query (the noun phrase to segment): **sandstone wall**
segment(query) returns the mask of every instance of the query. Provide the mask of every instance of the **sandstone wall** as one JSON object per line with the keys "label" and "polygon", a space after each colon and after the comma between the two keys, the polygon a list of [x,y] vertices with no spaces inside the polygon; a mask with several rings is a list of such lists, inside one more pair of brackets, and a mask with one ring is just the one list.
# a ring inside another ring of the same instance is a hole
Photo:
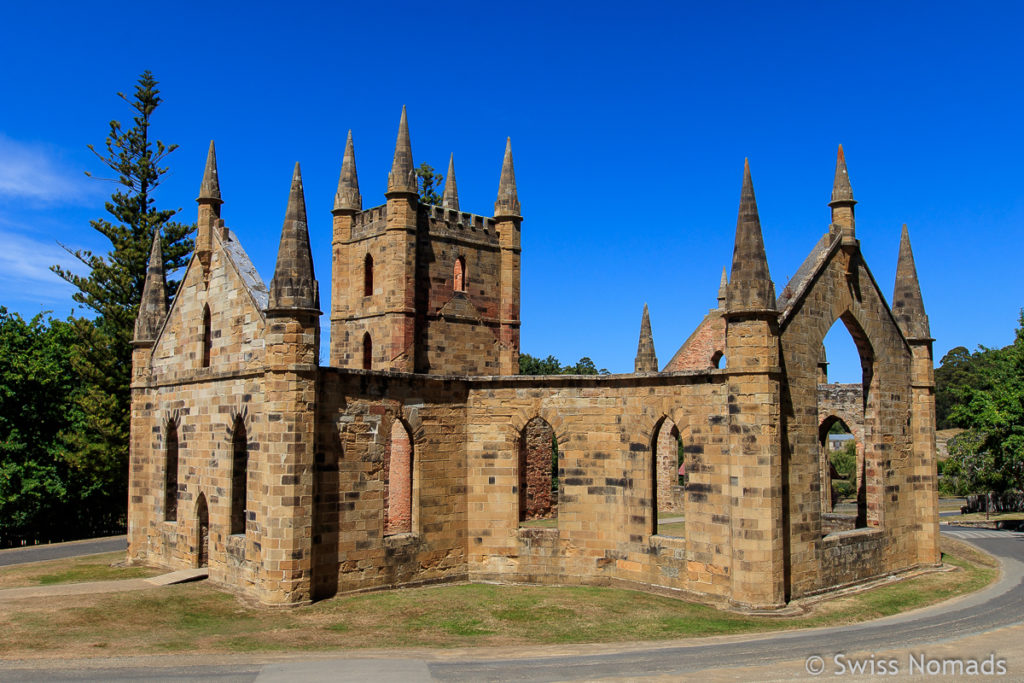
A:
{"label": "sandstone wall", "polygon": [[[881,574],[917,564],[916,546],[907,524],[914,518],[913,497],[901,495],[912,473],[910,420],[910,351],[858,250],[844,250],[836,240],[821,259],[806,288],[784,313],[780,330],[782,359],[787,373],[782,397],[783,445],[790,494],[786,511],[789,552],[790,597],[798,597],[826,587],[838,574],[824,568],[844,566],[846,560],[835,555],[850,552],[881,559],[876,565],[863,565],[863,573]],[[872,369],[868,383],[864,427],[865,529],[849,532],[840,545],[823,541],[818,403],[818,362],[822,340],[834,323],[841,320]],[[832,554],[826,563],[824,551],[827,544]],[[834,570],[847,577],[850,572]]]}
{"label": "sandstone wall", "polygon": [[[207,275],[196,258],[191,262],[158,343],[150,350],[136,350],[137,365],[146,369],[134,382],[129,487],[129,559],[173,569],[195,566],[199,556],[196,508],[201,494],[207,502],[210,524],[210,580],[241,592],[252,592],[260,560],[261,527],[270,512],[261,502],[262,478],[267,466],[263,440],[265,388],[263,378],[265,322],[253,294],[244,283],[238,265],[224,249],[214,249]],[[230,535],[233,425],[238,417],[245,423],[250,458],[247,497],[249,502],[246,535]],[[165,521],[166,444],[167,424],[177,424],[178,446],[178,509],[176,522]],[[204,306],[210,309],[212,339],[209,367],[202,367]],[[221,233],[213,234],[217,245],[223,244]]]}

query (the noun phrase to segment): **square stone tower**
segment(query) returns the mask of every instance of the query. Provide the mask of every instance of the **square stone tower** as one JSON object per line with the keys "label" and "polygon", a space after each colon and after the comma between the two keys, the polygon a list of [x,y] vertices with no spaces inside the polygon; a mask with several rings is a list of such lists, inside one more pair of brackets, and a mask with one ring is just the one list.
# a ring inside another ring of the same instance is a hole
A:
{"label": "square stone tower", "polygon": [[452,158],[449,165],[441,207],[421,203],[414,169],[406,112],[403,108],[385,204],[363,211],[351,134],[348,139],[333,214],[333,261],[330,365],[342,368],[469,376],[517,374],[519,346],[520,216],[510,144],[506,148],[494,218],[460,212]]}

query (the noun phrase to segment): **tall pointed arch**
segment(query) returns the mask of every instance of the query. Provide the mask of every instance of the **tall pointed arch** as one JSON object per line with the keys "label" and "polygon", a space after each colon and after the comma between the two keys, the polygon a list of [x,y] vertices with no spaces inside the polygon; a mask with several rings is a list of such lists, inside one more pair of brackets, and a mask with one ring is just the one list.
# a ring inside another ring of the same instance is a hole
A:
{"label": "tall pointed arch", "polygon": [[208,303],[203,307],[202,332],[201,368],[210,367],[212,347],[212,336],[211,313]]}
{"label": "tall pointed arch", "polygon": [[165,450],[164,495],[164,517],[165,521],[173,522],[177,520],[178,484],[179,454],[179,445],[177,425],[172,419],[166,425],[164,442]]}
{"label": "tall pointed arch", "polygon": [[246,530],[246,518],[248,503],[248,441],[244,419],[240,416],[235,419],[232,432],[231,487],[231,501],[230,534],[244,534]]}
{"label": "tall pointed arch", "polygon": [[392,424],[390,438],[386,455],[387,459],[387,479],[385,483],[385,535],[413,532],[413,441],[409,430],[402,420],[396,418]]}

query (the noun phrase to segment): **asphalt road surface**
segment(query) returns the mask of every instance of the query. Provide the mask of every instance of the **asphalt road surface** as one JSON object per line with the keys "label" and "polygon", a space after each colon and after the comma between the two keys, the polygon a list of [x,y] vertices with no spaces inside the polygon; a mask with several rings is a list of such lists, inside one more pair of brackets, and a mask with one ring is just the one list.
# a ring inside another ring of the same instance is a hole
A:
{"label": "asphalt road surface", "polygon": [[459,657],[421,658],[394,655],[377,659],[359,656],[312,655],[280,661],[235,658],[232,662],[193,666],[161,660],[94,660],[85,667],[17,668],[21,663],[0,664],[0,680],[139,681],[370,681],[377,683],[392,681],[543,681],[658,678],[668,680],[702,676],[699,672],[732,668],[755,667],[841,652],[876,652],[955,640],[1024,622],[1024,534],[1005,531],[943,528],[943,533],[975,544],[1003,561],[1003,576],[995,585],[955,602],[863,624],[707,642],[692,640],[682,644],[645,643],[626,648],[611,646],[603,652],[596,646],[565,647],[562,654],[544,657],[476,659],[472,650],[463,651]]}
{"label": "asphalt road surface", "polygon": [[126,535],[116,536],[64,543],[31,546],[19,548],[0,550],[0,566],[4,566],[87,555],[126,550],[127,546]]}

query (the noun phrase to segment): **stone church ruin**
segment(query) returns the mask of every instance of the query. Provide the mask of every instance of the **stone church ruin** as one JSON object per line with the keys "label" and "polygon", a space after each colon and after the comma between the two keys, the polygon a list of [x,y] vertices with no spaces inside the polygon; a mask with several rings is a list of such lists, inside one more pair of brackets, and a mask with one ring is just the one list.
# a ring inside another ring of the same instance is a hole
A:
{"label": "stone church ruin", "polygon": [[[776,295],[767,263],[749,165],[744,169],[733,259],[714,308],[660,372],[646,310],[634,373],[602,376],[517,376],[520,320],[520,210],[510,143],[506,146],[493,216],[462,212],[451,163],[440,207],[420,203],[404,109],[383,205],[363,209],[351,133],[344,153],[333,213],[329,365],[319,365],[321,301],[313,264],[310,241],[300,169],[294,169],[273,277],[265,286],[242,247],[246,230],[226,226],[212,142],[198,198],[197,246],[173,303],[166,307],[159,235],[155,238],[134,340],[128,559],[171,569],[207,565],[211,582],[269,605],[298,605],[350,591],[451,581],[616,585],[753,609],[774,609],[803,596],[939,562],[932,345],[907,233],[904,229],[891,307],[864,261],[855,232],[854,199],[840,147],[831,199],[831,222],[791,281]],[[823,396],[819,389],[822,339],[837,320],[848,330],[860,354],[864,380],[848,420],[857,423],[862,520],[838,532],[828,523],[821,437]],[[659,518],[685,517],[684,533],[659,534]]]}

